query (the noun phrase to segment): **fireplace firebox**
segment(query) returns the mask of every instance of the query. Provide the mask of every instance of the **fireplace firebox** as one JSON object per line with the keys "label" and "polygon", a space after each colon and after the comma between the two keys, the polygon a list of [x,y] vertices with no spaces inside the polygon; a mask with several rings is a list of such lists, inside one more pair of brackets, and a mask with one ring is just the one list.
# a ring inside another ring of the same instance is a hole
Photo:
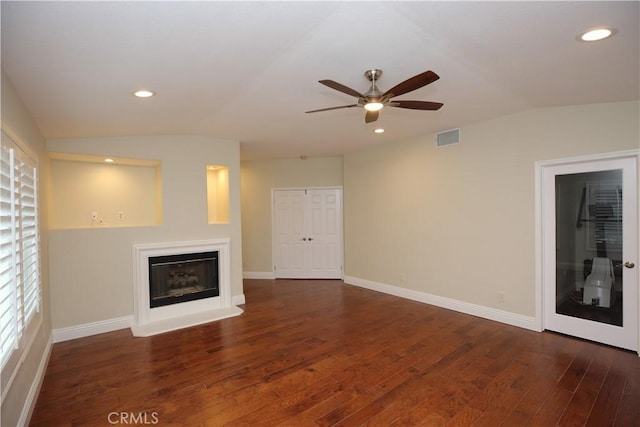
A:
{"label": "fireplace firebox", "polygon": [[153,256],[148,258],[149,268],[149,297],[150,308],[158,307],[190,301],[219,296],[218,251],[160,256]]}

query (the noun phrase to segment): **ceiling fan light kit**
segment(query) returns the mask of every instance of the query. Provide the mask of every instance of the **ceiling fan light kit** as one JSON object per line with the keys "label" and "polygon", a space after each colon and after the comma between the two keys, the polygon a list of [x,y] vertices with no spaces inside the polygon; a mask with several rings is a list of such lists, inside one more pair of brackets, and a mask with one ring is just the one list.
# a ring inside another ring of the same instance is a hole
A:
{"label": "ceiling fan light kit", "polygon": [[428,110],[432,111],[440,109],[444,104],[436,102],[401,100],[391,100],[393,98],[418,89],[431,83],[439,79],[438,75],[430,70],[414,76],[383,92],[376,85],[376,81],[382,76],[382,70],[376,69],[371,69],[364,73],[365,77],[371,82],[371,86],[369,90],[363,94],[353,89],[332,80],[320,80],[319,83],[338,91],[357,98],[357,103],[348,105],[320,109],[308,111],[305,113],[312,113],[347,108],[362,107],[367,111],[365,115],[365,123],[371,123],[378,119],[380,110],[387,106],[399,108],[418,110]]}
{"label": "ceiling fan light kit", "polygon": [[373,101],[372,102],[368,102],[368,103],[364,105],[364,108],[369,111],[378,111],[382,109],[384,105],[383,103]]}

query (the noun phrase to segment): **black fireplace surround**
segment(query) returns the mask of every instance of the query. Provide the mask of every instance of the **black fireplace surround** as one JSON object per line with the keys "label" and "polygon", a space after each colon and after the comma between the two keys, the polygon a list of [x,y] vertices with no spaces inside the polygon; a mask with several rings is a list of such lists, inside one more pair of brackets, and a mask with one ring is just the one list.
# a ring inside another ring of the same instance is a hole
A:
{"label": "black fireplace surround", "polygon": [[218,251],[149,257],[149,274],[150,308],[158,307],[206,298],[219,296],[219,282],[218,265],[219,255]]}

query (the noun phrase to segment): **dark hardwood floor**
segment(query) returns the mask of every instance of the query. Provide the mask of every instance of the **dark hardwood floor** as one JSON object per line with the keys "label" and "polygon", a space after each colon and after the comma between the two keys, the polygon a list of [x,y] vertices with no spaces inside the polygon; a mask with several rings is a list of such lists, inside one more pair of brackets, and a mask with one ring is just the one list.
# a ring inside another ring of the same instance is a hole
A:
{"label": "dark hardwood floor", "polygon": [[244,425],[264,426],[357,425],[382,426],[526,426],[607,426],[640,425],[640,360],[634,353],[546,332],[538,333],[350,286],[339,281],[245,280],[246,307],[242,316],[148,338],[135,338],[125,330],[55,344],[30,425],[41,426],[140,424],[199,426]]}

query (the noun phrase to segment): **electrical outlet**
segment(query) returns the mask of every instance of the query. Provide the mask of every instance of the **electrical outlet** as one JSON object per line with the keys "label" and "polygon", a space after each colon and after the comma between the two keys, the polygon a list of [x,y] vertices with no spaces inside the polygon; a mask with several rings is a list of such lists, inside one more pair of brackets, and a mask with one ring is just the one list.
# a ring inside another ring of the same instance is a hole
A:
{"label": "electrical outlet", "polygon": [[498,294],[499,303],[500,302],[505,302],[505,293],[504,291],[500,291]]}
{"label": "electrical outlet", "polygon": [[125,219],[125,215],[123,211],[119,211],[116,213],[116,217],[118,221],[123,221]]}

